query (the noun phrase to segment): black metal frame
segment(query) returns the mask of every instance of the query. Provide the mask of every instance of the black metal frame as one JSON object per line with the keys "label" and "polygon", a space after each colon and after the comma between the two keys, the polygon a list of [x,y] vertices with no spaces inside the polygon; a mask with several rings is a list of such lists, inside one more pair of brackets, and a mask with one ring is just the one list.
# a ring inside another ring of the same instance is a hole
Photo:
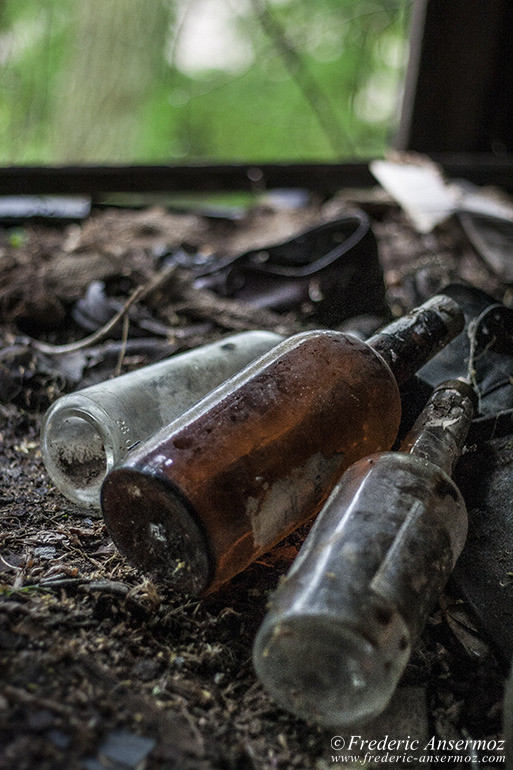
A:
{"label": "black metal frame", "polygon": [[[331,164],[217,164],[129,166],[124,165],[4,167],[0,169],[0,189],[3,195],[84,194],[95,196],[110,193],[164,193],[242,191],[256,192],[267,189],[286,188],[301,188],[329,194],[344,188],[367,188],[376,184],[366,162]],[[513,154],[499,158],[489,154],[433,154],[433,159],[441,164],[448,176],[465,178],[477,184],[495,184],[513,191]]]}
{"label": "black metal frame", "polygon": [[505,154],[513,152],[513,47],[510,42],[513,29],[513,3],[509,0],[415,0],[410,39],[411,54],[406,79],[401,124],[394,144],[399,149],[411,149],[430,154],[451,152],[490,153],[498,160]]}
{"label": "black metal frame", "polygon": [[[508,36],[513,28],[513,1],[505,0],[414,0],[414,9],[411,36],[411,55],[406,79],[401,122],[394,144],[397,149],[428,153],[441,164],[449,176],[462,176],[478,184],[494,184],[513,192],[513,133],[510,126],[513,113],[513,49]],[[145,165],[32,166],[0,167],[0,194],[85,194],[97,196],[107,193],[256,191],[277,188],[303,188],[331,194],[343,187],[368,187],[375,184],[366,162],[340,164],[324,163]]]}

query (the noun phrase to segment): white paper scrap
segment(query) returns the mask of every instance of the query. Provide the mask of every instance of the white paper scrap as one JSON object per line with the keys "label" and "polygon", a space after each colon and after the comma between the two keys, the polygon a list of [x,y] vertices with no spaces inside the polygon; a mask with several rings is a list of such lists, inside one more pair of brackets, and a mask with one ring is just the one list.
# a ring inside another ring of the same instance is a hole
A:
{"label": "white paper scrap", "polygon": [[376,160],[370,163],[370,170],[384,189],[398,202],[419,232],[424,233],[429,233],[439,224],[448,218],[458,207],[457,195],[456,191],[447,186],[442,176],[434,164],[401,163],[384,160]]}

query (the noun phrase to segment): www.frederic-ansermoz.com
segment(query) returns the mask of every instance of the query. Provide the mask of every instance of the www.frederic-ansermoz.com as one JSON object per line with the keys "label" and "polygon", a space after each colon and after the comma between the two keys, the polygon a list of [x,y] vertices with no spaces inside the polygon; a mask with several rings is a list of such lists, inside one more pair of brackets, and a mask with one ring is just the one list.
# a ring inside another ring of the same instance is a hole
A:
{"label": "www.frederic-ansermoz.com", "polygon": [[331,760],[333,764],[358,767],[366,765],[371,762],[375,765],[379,763],[392,766],[413,764],[438,765],[450,767],[480,764],[486,766],[505,764],[504,739],[474,739],[444,740],[434,737],[424,741],[412,738],[395,739],[387,735],[377,740],[366,739],[359,735],[347,736],[334,736],[331,740]]}

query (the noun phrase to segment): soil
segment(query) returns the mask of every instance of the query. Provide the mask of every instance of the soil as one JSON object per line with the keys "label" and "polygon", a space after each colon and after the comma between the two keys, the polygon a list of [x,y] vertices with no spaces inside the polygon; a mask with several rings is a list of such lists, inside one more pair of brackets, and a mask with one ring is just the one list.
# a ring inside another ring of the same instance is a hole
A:
{"label": "soil", "polygon": [[[298,532],[213,595],[201,600],[179,598],[170,588],[133,569],[114,548],[100,515],[69,503],[51,483],[40,456],[39,431],[45,408],[63,393],[241,329],[264,328],[288,333],[316,326],[311,306],[281,316],[192,288],[186,273],[174,274],[134,306],[131,323],[63,358],[49,356],[30,343],[34,337],[56,345],[84,338],[89,333],[72,318],[72,310],[93,280],[104,280],[108,296],[122,304],[133,290],[154,278],[166,252],[182,244],[210,253],[232,254],[284,238],[345,211],[353,196],[348,192],[328,202],[312,201],[303,209],[289,211],[259,204],[240,218],[212,218],[194,212],[174,213],[161,207],[133,209],[95,208],[86,222],[63,226],[35,224],[0,229],[0,354],[0,511],[1,521],[0,602],[0,768],[16,769],[187,768],[230,770],[277,768],[324,770],[336,764],[335,733],[379,738],[500,739],[504,671],[478,621],[451,585],[434,612],[387,712],[370,725],[345,732],[315,728],[276,707],[256,679],[251,662],[252,641],[265,613],[268,597],[296,553],[306,531]],[[416,233],[392,203],[370,192],[357,202],[371,213],[385,275],[388,305],[397,317],[450,281],[466,280],[502,299],[511,300],[508,290],[475,254],[453,221],[426,237]],[[148,318],[160,326],[160,334],[148,333]]]}

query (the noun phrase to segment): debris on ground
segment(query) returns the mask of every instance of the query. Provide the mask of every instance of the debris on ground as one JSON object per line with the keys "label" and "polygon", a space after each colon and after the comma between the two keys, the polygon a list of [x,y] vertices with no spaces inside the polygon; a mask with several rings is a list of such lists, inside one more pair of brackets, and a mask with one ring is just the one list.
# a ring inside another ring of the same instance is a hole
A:
{"label": "debris on ground", "polygon": [[[333,731],[309,726],[275,706],[257,681],[251,662],[252,643],[266,612],[267,599],[296,554],[306,532],[300,530],[208,598],[185,602],[129,565],[115,549],[98,512],[81,509],[65,499],[52,484],[42,462],[39,439],[42,415],[57,396],[242,330],[263,329],[288,334],[316,327],[314,292],[309,302],[283,313],[251,305],[197,286],[183,265],[162,274],[162,255],[184,247],[190,252],[231,256],[283,240],[346,212],[351,192],[325,203],[314,200],[299,210],[278,210],[257,205],[242,217],[217,219],[155,207],[140,210],[95,208],[81,224],[35,223],[0,230],[0,685],[0,768],[23,770],[66,768],[200,769],[226,768],[326,770],[338,760]],[[500,736],[505,663],[497,654],[497,646],[456,583],[450,583],[407,667],[395,698],[377,723],[357,731],[370,739],[388,735],[455,740],[470,738],[494,741]],[[369,211],[384,273],[387,305],[392,316],[400,316],[451,282],[468,282],[509,306],[513,301],[511,290],[476,253],[455,220],[449,219],[431,233],[417,233],[394,203],[369,194]],[[118,313],[121,317],[112,334],[94,337],[89,344],[76,344],[88,335],[97,335]],[[122,308],[138,290],[145,293],[127,315]],[[358,193],[358,206],[366,210],[365,194]],[[504,570],[504,586],[511,585],[510,573]]]}

